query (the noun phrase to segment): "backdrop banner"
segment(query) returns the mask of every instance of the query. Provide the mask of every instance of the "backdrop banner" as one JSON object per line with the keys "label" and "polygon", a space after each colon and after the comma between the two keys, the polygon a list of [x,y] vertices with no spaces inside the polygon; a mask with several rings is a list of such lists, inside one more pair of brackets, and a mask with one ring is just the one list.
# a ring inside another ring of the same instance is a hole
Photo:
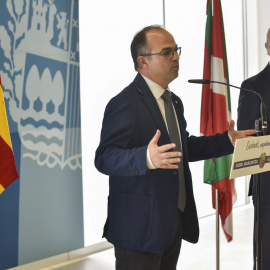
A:
{"label": "backdrop banner", "polygon": [[78,13],[78,0],[5,0],[1,2],[0,17],[0,68],[3,90],[15,159],[20,178],[11,184],[0,196],[0,269],[5,269],[84,247],[83,222],[82,177],[81,142],[80,96],[79,36]]}

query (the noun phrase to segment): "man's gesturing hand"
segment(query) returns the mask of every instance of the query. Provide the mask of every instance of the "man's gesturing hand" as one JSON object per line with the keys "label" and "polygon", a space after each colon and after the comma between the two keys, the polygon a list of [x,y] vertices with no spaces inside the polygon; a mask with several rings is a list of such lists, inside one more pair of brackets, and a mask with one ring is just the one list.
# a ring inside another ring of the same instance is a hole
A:
{"label": "man's gesturing hand", "polygon": [[157,143],[161,135],[160,129],[159,131],[158,129],[156,133],[150,142],[148,146],[149,148],[149,152],[151,160],[153,164],[156,168],[171,169],[177,169],[178,167],[179,166],[174,163],[178,163],[182,160],[178,157],[182,156],[181,152],[176,152],[172,151],[168,152],[168,150],[175,148],[176,146],[174,143],[163,145],[159,147]]}
{"label": "man's gesturing hand", "polygon": [[248,130],[238,131],[234,130],[234,126],[235,124],[233,120],[231,120],[229,126],[228,132],[232,139],[232,144],[235,145],[236,140],[239,139],[243,139],[251,136],[252,135],[253,135],[257,132],[254,130]]}

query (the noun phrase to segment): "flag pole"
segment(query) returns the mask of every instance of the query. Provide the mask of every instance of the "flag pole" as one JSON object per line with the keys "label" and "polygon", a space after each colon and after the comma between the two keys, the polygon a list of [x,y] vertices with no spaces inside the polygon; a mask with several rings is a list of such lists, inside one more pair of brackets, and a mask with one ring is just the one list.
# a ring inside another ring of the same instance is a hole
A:
{"label": "flag pole", "polygon": [[216,270],[220,270],[220,243],[219,224],[219,192],[217,188],[215,192],[216,202],[216,234]]}
{"label": "flag pole", "polygon": [[166,19],[165,14],[165,0],[163,0],[163,26],[166,30],[166,22],[165,17]]}

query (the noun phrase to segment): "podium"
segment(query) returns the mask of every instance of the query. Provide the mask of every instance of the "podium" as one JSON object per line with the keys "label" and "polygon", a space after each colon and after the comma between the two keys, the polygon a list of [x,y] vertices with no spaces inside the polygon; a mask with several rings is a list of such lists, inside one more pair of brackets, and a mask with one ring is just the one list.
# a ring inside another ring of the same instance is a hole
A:
{"label": "podium", "polygon": [[237,140],[235,146],[232,163],[230,175],[230,179],[232,179],[243,176],[262,173],[270,170],[270,135],[266,135],[268,136],[253,137]]}
{"label": "podium", "polygon": [[261,181],[260,177],[261,173],[265,172],[270,171],[270,136],[268,135],[266,136],[252,137],[244,139],[237,140],[235,146],[231,168],[230,179],[232,179],[243,176],[257,174],[256,206],[255,227],[256,253],[256,270],[261,270],[262,242],[262,231],[261,210],[261,196],[260,192],[261,186]]}

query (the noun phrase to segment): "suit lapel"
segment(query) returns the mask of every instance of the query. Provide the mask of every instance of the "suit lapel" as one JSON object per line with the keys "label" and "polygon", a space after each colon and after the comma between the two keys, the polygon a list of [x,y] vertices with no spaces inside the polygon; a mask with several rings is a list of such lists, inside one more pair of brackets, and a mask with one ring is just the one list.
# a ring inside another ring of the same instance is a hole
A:
{"label": "suit lapel", "polygon": [[184,131],[185,127],[184,129],[184,124],[182,120],[181,122],[181,120],[183,116],[179,105],[181,104],[178,104],[178,100],[176,98],[174,94],[172,94],[172,100],[177,116],[180,129],[181,134],[181,138]]}
{"label": "suit lapel", "polygon": [[170,140],[165,123],[159,108],[156,100],[152,93],[147,84],[141,75],[138,72],[138,74],[134,80],[134,82],[138,92],[141,94],[141,98],[152,117],[157,127],[161,132],[161,138],[163,138],[164,142],[164,144],[170,143]]}
{"label": "suit lapel", "polygon": [[185,142],[187,138],[186,137],[186,132],[185,121],[183,116],[183,112],[181,108],[181,106],[182,106],[176,98],[175,94],[172,93],[172,100],[175,110],[177,117],[180,130],[181,139],[183,151],[187,152],[186,151],[186,144],[182,142]]}

